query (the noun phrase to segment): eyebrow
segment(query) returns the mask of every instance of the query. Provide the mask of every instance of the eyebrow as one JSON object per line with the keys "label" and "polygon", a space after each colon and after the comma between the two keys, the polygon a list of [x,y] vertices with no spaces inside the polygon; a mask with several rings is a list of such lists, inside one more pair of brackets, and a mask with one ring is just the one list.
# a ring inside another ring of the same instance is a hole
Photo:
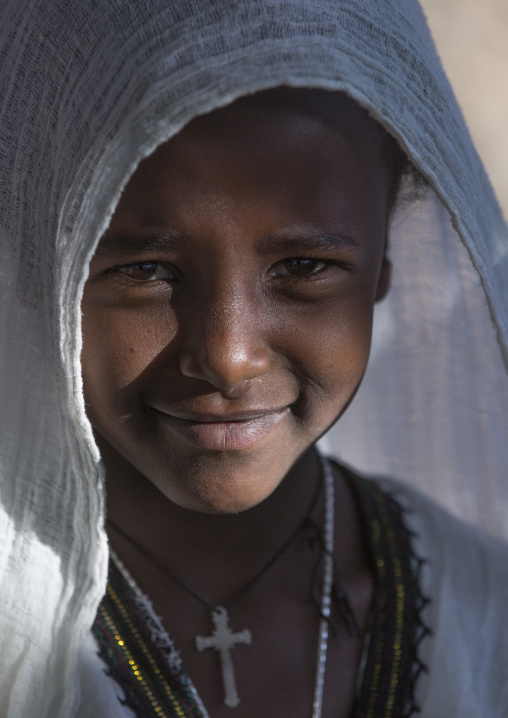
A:
{"label": "eyebrow", "polygon": [[350,234],[342,232],[334,232],[330,233],[302,234],[297,233],[283,236],[268,236],[263,239],[260,247],[261,253],[268,253],[274,250],[291,251],[305,250],[326,251],[347,248],[359,249],[361,245]]}
{"label": "eyebrow", "polygon": [[122,230],[114,233],[104,235],[99,242],[95,252],[96,256],[123,256],[126,250],[133,254],[161,250],[175,247],[176,245],[181,246],[186,244],[186,240],[184,236],[177,233],[168,233],[153,231],[148,232],[141,230],[134,232]]}
{"label": "eyebrow", "polygon": [[[127,251],[133,254],[139,254],[178,247],[186,246],[189,242],[184,235],[177,233],[169,233],[139,230],[135,232],[121,230],[114,233],[105,235],[100,241],[95,252],[96,256],[102,256],[123,257]],[[258,248],[261,254],[271,254],[274,250],[283,252],[310,251],[327,251],[341,249],[359,249],[360,245],[350,234],[342,232],[307,234],[301,234],[297,233],[282,236],[270,235],[264,237]]]}

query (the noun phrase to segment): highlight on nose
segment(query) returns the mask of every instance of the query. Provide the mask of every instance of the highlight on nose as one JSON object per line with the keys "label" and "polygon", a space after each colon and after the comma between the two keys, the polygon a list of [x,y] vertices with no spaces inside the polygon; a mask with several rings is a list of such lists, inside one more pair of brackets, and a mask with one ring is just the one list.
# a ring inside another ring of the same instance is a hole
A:
{"label": "highlight on nose", "polygon": [[204,337],[196,326],[193,339],[182,349],[180,357],[180,370],[184,376],[206,381],[214,386],[223,394],[233,398],[247,392],[251,385],[251,380],[265,375],[270,367],[270,355],[268,347],[261,341],[256,342],[254,337],[246,332],[240,333],[230,326],[207,330]]}

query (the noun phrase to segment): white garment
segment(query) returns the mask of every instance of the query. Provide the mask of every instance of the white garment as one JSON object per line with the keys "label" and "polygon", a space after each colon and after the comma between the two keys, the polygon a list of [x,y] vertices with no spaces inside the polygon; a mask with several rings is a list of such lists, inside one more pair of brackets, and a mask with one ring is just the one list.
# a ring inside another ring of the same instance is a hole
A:
{"label": "white garment", "polygon": [[504,543],[478,532],[470,526],[455,518],[418,492],[397,482],[380,480],[380,486],[389,490],[402,505],[411,509],[405,516],[405,524],[416,533],[413,545],[416,555],[426,560],[423,570],[422,585],[423,594],[432,598],[424,620],[434,633],[422,646],[421,657],[430,670],[418,683],[416,696],[418,705],[422,708],[421,718],[479,718],[508,715],[508,684],[504,678],[508,650],[504,628],[508,620],[508,606],[506,599],[508,592],[508,550]]}
{"label": "white garment", "polygon": [[[417,491],[393,480],[379,479],[375,482],[394,497],[405,510],[404,523],[415,534],[412,543],[415,556],[425,561],[421,573],[421,588],[423,595],[433,597],[421,616],[432,632],[432,636],[423,643],[418,656],[430,670],[422,676],[417,686],[416,701],[421,710],[419,718],[481,718],[508,715],[508,682],[504,679],[508,648],[503,629],[508,622],[508,547],[457,519]],[[83,707],[77,718],[135,718],[130,708],[121,705],[117,697],[124,695],[118,685],[106,675],[103,664],[97,653],[97,647],[91,636],[85,647],[85,669],[82,674],[83,692],[97,702]]]}
{"label": "white garment", "polygon": [[[380,310],[383,320],[375,345],[373,369],[357,402],[361,415],[344,434],[342,456],[356,455],[363,469],[379,471],[380,452],[385,473],[427,483],[459,510],[505,534],[508,403],[505,359],[508,345],[508,236],[501,214],[438,60],[417,0],[149,0],[3,0],[0,6],[0,332],[0,637],[0,716],[7,718],[71,718],[80,703],[81,653],[106,583],[107,561],[101,464],[84,408],[80,374],[80,300],[89,260],[125,185],[141,160],[193,118],[246,94],[282,84],[344,90],[372,113],[398,140],[433,186],[461,237],[444,228],[441,211],[430,198],[416,207],[418,230],[392,234],[397,273],[392,304]],[[448,268],[444,280],[432,281],[436,268]]]}

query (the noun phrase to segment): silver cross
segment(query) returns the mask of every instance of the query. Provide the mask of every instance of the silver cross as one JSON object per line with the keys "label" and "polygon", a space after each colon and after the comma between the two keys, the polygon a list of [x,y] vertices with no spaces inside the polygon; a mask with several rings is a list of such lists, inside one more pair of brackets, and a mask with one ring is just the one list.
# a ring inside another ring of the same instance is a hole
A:
{"label": "silver cross", "polygon": [[212,611],[212,619],[215,626],[212,636],[207,637],[197,636],[195,639],[197,651],[202,651],[209,648],[213,648],[220,653],[222,675],[225,695],[224,703],[229,707],[236,707],[240,702],[236,686],[231,650],[238,643],[251,644],[251,632],[247,629],[237,633],[233,633],[228,625],[229,616],[226,609],[222,607],[218,607]]}

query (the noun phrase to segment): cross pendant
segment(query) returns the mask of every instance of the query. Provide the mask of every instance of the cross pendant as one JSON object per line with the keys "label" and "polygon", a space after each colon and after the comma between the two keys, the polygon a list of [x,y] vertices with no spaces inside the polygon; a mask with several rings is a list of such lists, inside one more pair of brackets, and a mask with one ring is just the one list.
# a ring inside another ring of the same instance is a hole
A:
{"label": "cross pendant", "polygon": [[220,653],[221,667],[225,696],[224,703],[229,707],[236,707],[240,702],[236,687],[234,671],[231,653],[231,649],[237,644],[251,644],[251,632],[247,629],[237,633],[232,632],[228,625],[229,618],[227,611],[224,607],[217,607],[212,612],[212,620],[215,626],[212,636],[204,637],[198,635],[195,639],[196,647],[199,652],[209,648],[213,648]]}

